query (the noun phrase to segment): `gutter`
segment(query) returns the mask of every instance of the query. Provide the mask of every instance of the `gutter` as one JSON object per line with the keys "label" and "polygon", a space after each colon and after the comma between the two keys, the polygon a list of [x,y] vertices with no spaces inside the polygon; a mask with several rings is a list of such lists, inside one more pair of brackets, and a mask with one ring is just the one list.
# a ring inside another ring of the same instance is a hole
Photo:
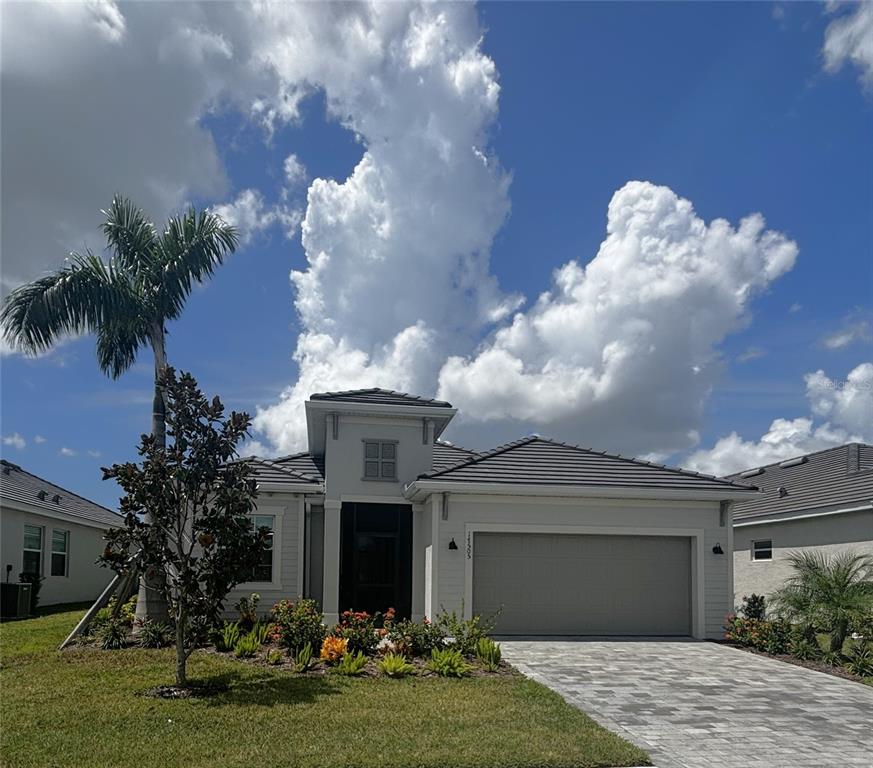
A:
{"label": "gutter", "polygon": [[869,504],[859,506],[834,510],[818,511],[803,513],[782,517],[764,519],[760,518],[756,518],[751,520],[742,520],[733,524],[735,528],[770,524],[812,518],[823,517],[863,511],[869,510],[873,510],[873,501]]}
{"label": "gutter", "polygon": [[580,498],[607,498],[667,500],[696,500],[719,501],[744,500],[760,495],[758,490],[727,487],[723,490],[695,490],[609,486],[576,486],[498,483],[428,480],[415,480],[404,487],[404,496],[410,501],[422,501],[432,493],[460,493],[506,495],[538,497],[538,496]]}

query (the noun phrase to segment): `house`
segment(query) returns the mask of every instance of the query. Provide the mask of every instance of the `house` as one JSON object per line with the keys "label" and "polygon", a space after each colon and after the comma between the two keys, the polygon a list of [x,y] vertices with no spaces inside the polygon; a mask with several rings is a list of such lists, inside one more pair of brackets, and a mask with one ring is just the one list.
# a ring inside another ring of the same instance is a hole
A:
{"label": "house", "polygon": [[0,460],[0,551],[2,557],[3,579],[17,581],[20,573],[35,573],[44,577],[39,596],[39,605],[91,601],[96,599],[113,578],[114,572],[94,564],[104,547],[103,534],[108,528],[121,526],[123,518],[113,511],[39,477],[6,460]]}
{"label": "house", "polygon": [[852,443],[733,474],[726,479],[736,482],[752,482],[764,492],[757,497],[737,502],[734,508],[734,588],[737,598],[754,593],[770,595],[783,584],[792,571],[787,555],[792,552],[811,551],[827,554],[846,551],[857,551],[873,556],[873,445]]}
{"label": "house", "polygon": [[497,632],[504,634],[581,635],[656,635],[721,637],[724,616],[731,607],[731,504],[758,495],[749,485],[590,450],[533,436],[479,454],[439,441],[457,411],[449,403],[380,389],[313,394],[305,404],[309,451],[273,460],[253,459],[259,490],[256,524],[273,528],[273,543],[251,583],[242,585],[227,603],[242,595],[258,591],[265,606],[283,597],[306,595],[320,601],[327,622],[336,622],[343,609],[375,611],[394,607],[399,614],[419,620],[445,610],[484,615],[498,613]]}

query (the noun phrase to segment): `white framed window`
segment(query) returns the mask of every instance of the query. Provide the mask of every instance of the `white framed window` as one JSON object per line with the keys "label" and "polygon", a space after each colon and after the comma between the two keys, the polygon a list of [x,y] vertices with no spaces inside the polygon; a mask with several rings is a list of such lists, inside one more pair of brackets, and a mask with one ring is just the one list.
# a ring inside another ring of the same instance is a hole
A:
{"label": "white framed window", "polygon": [[363,466],[363,479],[373,481],[397,481],[397,441],[371,440],[363,440],[364,449]]}
{"label": "white framed window", "polygon": [[51,576],[67,577],[69,575],[68,570],[68,561],[70,532],[66,530],[53,529],[52,533],[50,571]]}
{"label": "white framed window", "polygon": [[253,527],[257,530],[263,528],[267,528],[270,532],[268,536],[266,549],[261,552],[261,558],[259,563],[255,566],[251,580],[252,583],[272,583],[274,580],[274,549],[275,527],[275,517],[272,515],[252,515],[252,521]]}
{"label": "white framed window", "polygon": [[752,542],[751,555],[753,561],[768,561],[772,560],[772,540],[769,539],[765,540],[757,540]]}
{"label": "white framed window", "polygon": [[43,528],[39,526],[29,525],[24,525],[24,532],[22,566],[22,573],[42,575]]}

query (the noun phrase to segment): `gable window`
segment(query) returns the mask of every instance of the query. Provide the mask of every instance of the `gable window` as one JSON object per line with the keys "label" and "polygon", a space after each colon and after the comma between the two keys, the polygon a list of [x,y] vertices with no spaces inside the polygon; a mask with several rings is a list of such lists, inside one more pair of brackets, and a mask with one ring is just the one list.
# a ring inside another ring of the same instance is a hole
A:
{"label": "gable window", "polygon": [[50,572],[52,576],[68,576],[68,560],[69,538],[69,531],[56,529],[53,529],[52,534],[51,557],[51,570]]}
{"label": "gable window", "polygon": [[254,582],[273,582],[273,574],[274,516],[270,515],[256,515],[252,517],[254,529],[267,528],[270,532],[267,539],[266,549],[261,552],[259,563],[255,566],[251,581]]}
{"label": "gable window", "polygon": [[752,542],[752,560],[757,561],[767,561],[772,560],[772,540],[758,540]]}
{"label": "gable window", "polygon": [[396,480],[397,476],[396,470],[397,450],[397,441],[378,441],[364,440],[364,467],[363,480]]}
{"label": "gable window", "polygon": [[22,568],[22,572],[30,574],[42,575],[43,528],[39,526],[28,525],[24,525],[24,534]]}

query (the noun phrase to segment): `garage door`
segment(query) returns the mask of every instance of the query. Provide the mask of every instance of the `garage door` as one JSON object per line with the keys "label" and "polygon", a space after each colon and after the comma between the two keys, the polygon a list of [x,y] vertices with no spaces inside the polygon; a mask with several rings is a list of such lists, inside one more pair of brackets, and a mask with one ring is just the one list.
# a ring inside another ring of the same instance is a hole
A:
{"label": "garage door", "polygon": [[689,538],[677,537],[504,533],[475,533],[474,542],[473,577],[473,612],[487,617],[499,610],[496,632],[505,634],[582,635],[689,635],[691,627],[691,547]]}

